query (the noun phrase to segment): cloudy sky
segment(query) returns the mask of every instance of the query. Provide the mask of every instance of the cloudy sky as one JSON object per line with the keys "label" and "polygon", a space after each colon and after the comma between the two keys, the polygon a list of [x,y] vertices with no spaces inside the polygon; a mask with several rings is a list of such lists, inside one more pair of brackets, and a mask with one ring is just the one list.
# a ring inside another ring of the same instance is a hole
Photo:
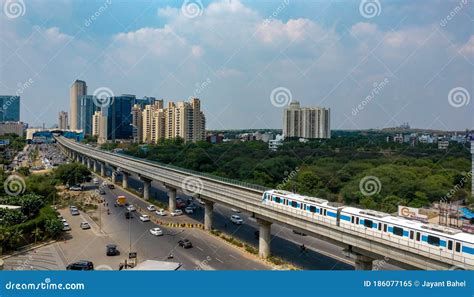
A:
{"label": "cloudy sky", "polygon": [[22,120],[34,125],[55,125],[59,110],[69,110],[69,87],[75,79],[86,80],[91,95],[97,88],[106,88],[116,95],[125,93],[180,101],[192,96],[201,98],[209,129],[253,128],[281,128],[283,107],[290,99],[300,101],[302,105],[330,107],[332,112],[331,129],[358,129],[393,127],[408,121],[414,127],[450,130],[474,127],[474,11],[473,0],[392,1],[384,0],[321,1],[269,0],[265,1],[223,0],[219,1],[71,0],[0,0],[0,94],[20,94],[22,99]]}

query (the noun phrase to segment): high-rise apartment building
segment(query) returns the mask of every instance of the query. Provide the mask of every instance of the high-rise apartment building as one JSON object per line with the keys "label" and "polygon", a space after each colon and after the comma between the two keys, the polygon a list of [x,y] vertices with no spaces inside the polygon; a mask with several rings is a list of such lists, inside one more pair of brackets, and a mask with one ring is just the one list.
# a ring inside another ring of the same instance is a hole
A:
{"label": "high-rise apartment building", "polygon": [[194,98],[187,102],[179,102],[177,103],[169,102],[167,108],[164,108],[163,100],[158,100],[152,105],[146,105],[142,112],[142,142],[149,143],[156,143],[163,139],[168,139],[181,138],[186,142],[193,142],[205,140],[205,117],[203,113],[200,109],[200,99]]}
{"label": "high-rise apartment building", "polygon": [[111,102],[113,102],[108,108],[108,116],[107,123],[108,139],[114,141],[117,139],[126,140],[133,140],[133,135],[132,116],[131,111],[136,99],[135,95],[122,95],[120,96],[116,96],[112,98]]}
{"label": "high-rise apartment building", "polygon": [[20,121],[20,96],[19,96],[0,95],[0,122],[5,122],[9,121],[16,122]]}
{"label": "high-rise apartment building", "polygon": [[72,85],[70,89],[70,130],[80,130],[80,105],[81,103],[79,99],[82,96],[87,95],[87,86],[85,81],[80,80],[76,80]]}
{"label": "high-rise apartment building", "polygon": [[330,109],[320,107],[310,108],[300,107],[300,103],[296,101],[291,102],[289,107],[284,110],[283,134],[285,138],[291,137],[308,138],[331,138],[330,125]]}
{"label": "high-rise apartment building", "polygon": [[58,125],[59,129],[63,130],[67,130],[68,128],[68,113],[64,111],[60,111],[59,114]]}
{"label": "high-rise apartment building", "polygon": [[135,104],[132,108],[131,115],[132,113],[132,117],[133,137],[133,142],[136,143],[141,143],[143,138],[143,134],[142,130],[143,128],[142,109],[140,105],[139,104]]}
{"label": "high-rise apartment building", "polygon": [[78,125],[77,130],[82,130],[84,133],[84,135],[92,135],[92,119],[95,112],[99,109],[94,102],[94,96],[90,95],[83,95],[79,97],[79,102],[78,121]]}
{"label": "high-rise apartment building", "polygon": [[108,136],[107,129],[108,128],[107,121],[107,116],[106,111],[102,110],[98,111],[96,111],[93,116],[92,123],[92,134],[93,136],[97,136],[97,141],[100,145],[107,142],[107,134]]}

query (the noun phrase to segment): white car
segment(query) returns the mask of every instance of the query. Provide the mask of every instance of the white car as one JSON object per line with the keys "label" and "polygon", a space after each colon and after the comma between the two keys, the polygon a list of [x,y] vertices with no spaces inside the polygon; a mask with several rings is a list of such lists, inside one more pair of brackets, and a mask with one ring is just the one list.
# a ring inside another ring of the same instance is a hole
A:
{"label": "white car", "polygon": [[232,215],[230,219],[232,223],[236,224],[237,225],[241,225],[243,224],[243,220],[240,216],[236,215]]}
{"label": "white car", "polygon": [[99,179],[98,178],[94,178],[93,181],[94,184],[98,185],[99,183]]}
{"label": "white car", "polygon": [[194,212],[193,208],[189,207],[186,207],[185,209],[185,213],[188,214],[193,214]]}
{"label": "white car", "polygon": [[163,235],[163,231],[159,228],[152,228],[151,230],[150,228],[150,233],[153,235],[157,236],[161,236]]}
{"label": "white car", "polygon": [[137,210],[136,209],[133,205],[129,205],[127,208],[127,209],[129,212],[133,212]]}
{"label": "white car", "polygon": [[180,210],[178,209],[176,210],[172,212],[171,211],[171,216],[180,216],[184,213]]}
{"label": "white car", "polygon": [[156,215],[161,216],[165,216],[167,215],[165,210],[163,209],[159,209],[161,210],[157,210],[156,213],[155,211]]}
{"label": "white car", "polygon": [[140,218],[140,220],[144,222],[148,222],[150,221],[150,217],[147,215],[141,215]]}
{"label": "white car", "polygon": [[238,209],[234,208],[230,209],[232,210],[232,212],[238,213],[242,212]]}
{"label": "white car", "polygon": [[147,208],[148,211],[156,211],[156,209],[154,205],[149,205]]}

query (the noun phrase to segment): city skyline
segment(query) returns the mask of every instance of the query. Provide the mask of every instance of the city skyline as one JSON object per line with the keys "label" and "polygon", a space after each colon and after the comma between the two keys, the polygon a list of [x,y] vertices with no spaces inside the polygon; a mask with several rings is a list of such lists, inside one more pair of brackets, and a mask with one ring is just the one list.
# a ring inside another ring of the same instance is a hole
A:
{"label": "city skyline", "polygon": [[[75,79],[87,81],[90,95],[96,90],[105,87],[117,94],[129,93],[178,101],[194,96],[205,102],[209,129],[281,128],[282,103],[289,103],[288,97],[306,106],[323,106],[332,108],[331,129],[360,129],[394,127],[409,121],[413,127],[449,130],[462,130],[473,127],[472,112],[474,40],[470,27],[472,20],[472,2],[440,1],[433,3],[413,3],[409,1],[382,1],[376,15],[364,14],[358,2],[324,3],[302,3],[290,1],[280,1],[273,3],[252,3],[248,1],[203,1],[196,16],[185,14],[178,2],[132,4],[93,0],[87,6],[69,1],[49,3],[33,2],[26,2],[24,15],[14,18],[2,15],[0,21],[6,30],[2,31],[1,94],[15,94],[21,91],[22,103],[22,120],[33,126],[52,125],[60,110],[68,110],[68,88]],[[274,89],[284,91],[276,94],[281,101],[271,101]],[[424,18],[418,18],[419,11],[424,11]],[[59,8],[61,15],[54,14]]]}

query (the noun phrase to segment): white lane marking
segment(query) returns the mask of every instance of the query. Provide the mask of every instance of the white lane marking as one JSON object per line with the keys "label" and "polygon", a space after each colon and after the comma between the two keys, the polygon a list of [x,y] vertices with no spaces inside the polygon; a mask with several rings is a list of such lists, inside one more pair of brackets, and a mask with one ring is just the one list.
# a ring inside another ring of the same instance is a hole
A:
{"label": "white lane marking", "polygon": [[203,252],[204,250],[198,246],[196,246],[196,248]]}
{"label": "white lane marking", "polygon": [[223,261],[217,258],[215,258],[215,260],[221,263],[225,263]]}
{"label": "white lane marking", "polygon": [[238,260],[238,258],[231,254],[228,256],[234,259],[237,260]]}

